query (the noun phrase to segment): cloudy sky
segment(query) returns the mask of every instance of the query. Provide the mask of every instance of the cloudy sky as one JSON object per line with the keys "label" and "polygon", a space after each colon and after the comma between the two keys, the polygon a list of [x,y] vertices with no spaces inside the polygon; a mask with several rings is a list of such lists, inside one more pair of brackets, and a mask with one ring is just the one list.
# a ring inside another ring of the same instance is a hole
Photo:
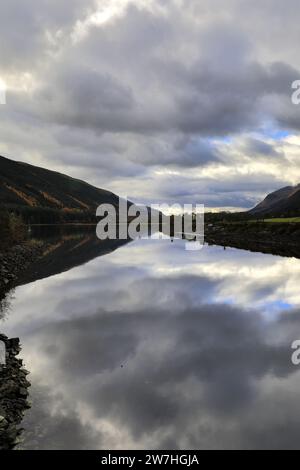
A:
{"label": "cloudy sky", "polygon": [[269,192],[286,185],[300,183],[300,106],[293,105],[291,99],[291,84],[300,77],[298,0],[226,0],[200,0],[5,0],[0,3],[0,76],[7,87],[7,105],[0,105],[0,134],[2,155],[66,173],[140,202],[159,202],[202,203],[211,208],[249,208]]}

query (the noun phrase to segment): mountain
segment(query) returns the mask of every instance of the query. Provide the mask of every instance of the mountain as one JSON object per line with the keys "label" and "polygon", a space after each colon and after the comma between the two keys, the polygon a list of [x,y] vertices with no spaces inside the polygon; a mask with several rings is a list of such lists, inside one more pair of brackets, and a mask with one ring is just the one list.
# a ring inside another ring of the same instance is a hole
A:
{"label": "mountain", "polygon": [[288,215],[300,215],[300,185],[295,186],[289,186],[276,191],[270,194],[260,203],[256,207],[249,211],[250,214],[257,215],[273,215],[277,216]]}
{"label": "mountain", "polygon": [[55,217],[59,217],[64,220],[75,220],[94,216],[98,206],[103,203],[108,203],[118,206],[119,202],[118,196],[108,191],[97,188],[80,180],[52,171],[24,163],[14,161],[0,156],[0,202],[1,206],[15,209],[27,218],[33,217],[35,219],[38,213],[40,219],[44,215]]}

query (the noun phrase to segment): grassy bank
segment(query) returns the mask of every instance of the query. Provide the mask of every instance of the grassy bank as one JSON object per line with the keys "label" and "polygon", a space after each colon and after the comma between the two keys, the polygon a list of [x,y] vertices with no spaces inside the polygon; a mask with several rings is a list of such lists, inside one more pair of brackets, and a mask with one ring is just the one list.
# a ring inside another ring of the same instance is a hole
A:
{"label": "grassy bank", "polygon": [[277,219],[256,220],[239,222],[219,222],[206,224],[205,233],[205,238],[208,243],[253,251],[283,256],[300,258],[300,223],[294,222],[295,218]]}
{"label": "grassy bank", "polygon": [[206,228],[208,232],[225,233],[228,235],[237,233],[244,234],[273,235],[297,235],[299,238],[300,230],[300,218],[287,218],[285,219],[281,218],[279,219],[251,220],[240,222],[220,222],[212,224],[206,224]]}
{"label": "grassy bank", "polygon": [[278,218],[264,219],[263,222],[268,223],[300,223],[300,217],[291,217],[289,218]]}

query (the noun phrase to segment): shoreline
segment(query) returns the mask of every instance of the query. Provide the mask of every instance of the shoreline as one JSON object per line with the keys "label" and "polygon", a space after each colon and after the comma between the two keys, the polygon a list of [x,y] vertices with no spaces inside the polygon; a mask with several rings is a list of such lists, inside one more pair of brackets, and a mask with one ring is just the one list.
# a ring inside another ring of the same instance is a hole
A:
{"label": "shoreline", "polygon": [[275,256],[300,258],[300,224],[279,224],[255,223],[219,224],[210,224],[205,227],[205,241],[210,245],[214,245],[239,249],[267,254],[271,254]]}
{"label": "shoreline", "polygon": [[0,298],[6,294],[11,289],[18,279],[18,276],[29,267],[33,263],[38,259],[42,252],[43,246],[43,242],[37,242],[27,241],[23,243],[16,245],[7,249],[0,248]]}

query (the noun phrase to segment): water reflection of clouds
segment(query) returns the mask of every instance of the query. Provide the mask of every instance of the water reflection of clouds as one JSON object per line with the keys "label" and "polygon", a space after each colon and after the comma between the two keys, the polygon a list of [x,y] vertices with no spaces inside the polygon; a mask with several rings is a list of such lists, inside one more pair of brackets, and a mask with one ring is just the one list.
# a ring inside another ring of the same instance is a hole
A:
{"label": "water reflection of clouds", "polygon": [[[188,253],[178,241],[168,248],[166,244],[146,241],[133,244],[67,273],[17,289],[15,303],[4,328],[21,336],[26,364],[32,373],[34,405],[26,420],[33,431],[26,436],[27,447],[78,448],[223,448],[298,447],[298,434],[300,430],[300,413],[297,393],[300,383],[300,371],[291,364],[290,344],[300,336],[299,293],[300,261],[216,248],[204,249],[200,254]],[[35,436],[37,421],[44,431],[42,437]]]}
{"label": "water reflection of clouds", "polygon": [[[189,253],[182,249],[180,242],[176,242],[173,249],[166,250],[163,243],[157,253],[157,258],[152,259],[152,265],[148,267],[148,274],[158,278],[173,278],[191,274],[195,276],[204,277],[213,282],[215,287],[214,296],[214,302],[228,302],[232,300],[232,304],[262,309],[267,314],[272,304],[274,312],[277,303],[279,311],[282,303],[286,306],[300,306],[299,282],[300,278],[300,260],[292,258],[284,258],[232,249],[225,250],[220,247],[206,247],[199,253]],[[134,245],[131,254],[135,266],[139,264],[140,260],[144,255],[143,246]],[[151,259],[150,251],[153,247],[149,244],[145,249]]]}
{"label": "water reflection of clouds", "polygon": [[[234,307],[218,305],[184,309],[175,315],[166,311],[142,309],[134,313],[116,312],[109,314],[100,308],[95,314],[58,322],[36,331],[31,337],[31,344],[26,346],[27,361],[34,365],[33,379],[48,391],[47,406],[52,429],[56,420],[68,419],[76,413],[78,422],[84,427],[91,428],[93,439],[89,445],[94,445],[98,429],[98,446],[106,444],[109,448],[136,447],[206,447],[238,445],[251,447],[258,438],[255,432],[266,431],[261,445],[279,440],[283,423],[287,434],[289,418],[294,424],[297,413],[300,431],[300,413],[298,409],[298,395],[293,387],[299,386],[300,374],[290,361],[290,346],[296,328],[300,329],[300,316],[295,313],[281,316],[271,327],[258,312],[247,315]],[[279,415],[265,413],[278,400],[283,404]],[[297,441],[291,434],[291,445]],[[44,445],[47,446],[47,432]]]}

